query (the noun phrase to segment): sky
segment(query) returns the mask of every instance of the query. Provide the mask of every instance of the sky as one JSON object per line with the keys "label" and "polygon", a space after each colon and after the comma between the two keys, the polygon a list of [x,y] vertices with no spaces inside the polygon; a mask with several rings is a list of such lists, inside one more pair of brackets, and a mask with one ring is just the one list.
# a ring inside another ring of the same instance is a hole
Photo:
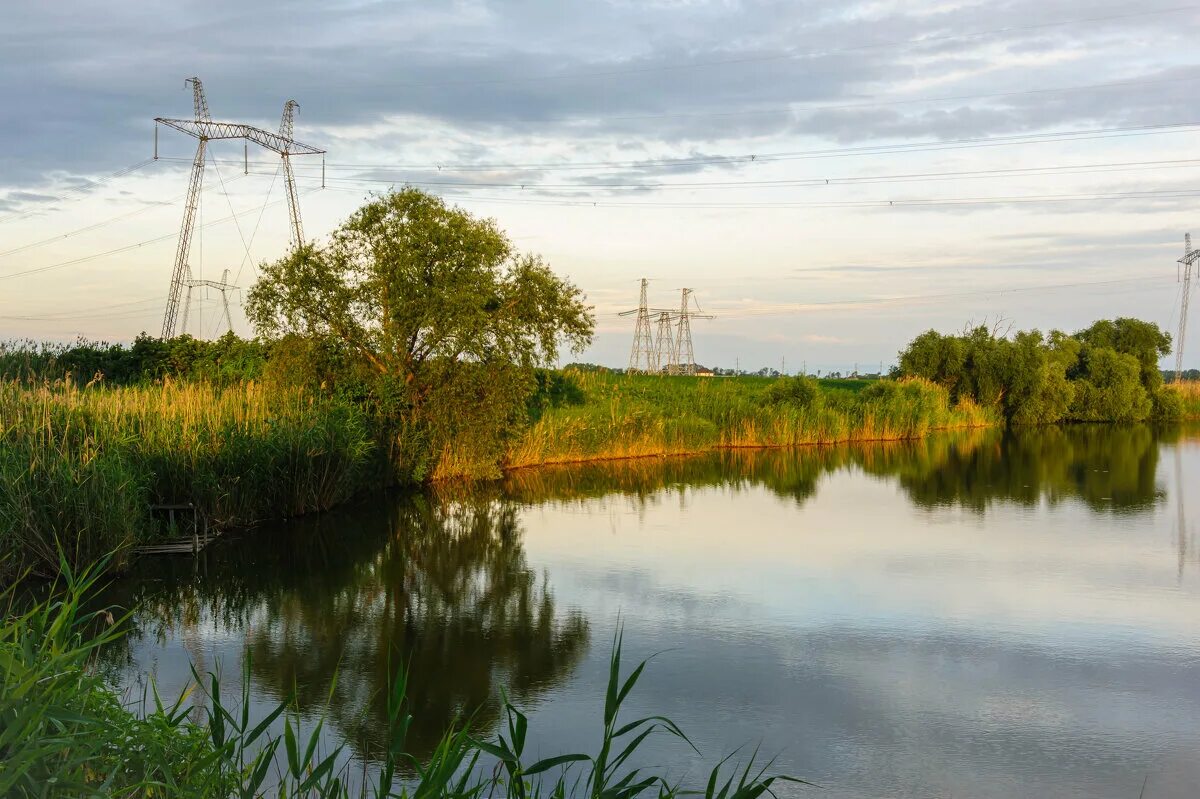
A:
{"label": "sky", "polygon": [[[326,150],[323,189],[321,156],[295,159],[306,238],[319,242],[372,193],[410,184],[435,192],[474,214],[494,218],[521,251],[536,252],[585,292],[598,320],[595,340],[577,359],[619,366],[628,363],[634,319],[617,314],[637,306],[639,279],[648,277],[650,306],[675,309],[686,286],[706,316],[692,322],[696,361],[707,366],[873,372],[892,365],[905,342],[928,328],[951,332],[980,322],[1006,329],[1077,330],[1102,317],[1137,316],[1177,332],[1181,293],[1177,262],[1200,199],[1197,187],[1200,65],[1190,47],[1200,29],[1200,4],[1161,0],[1137,4],[1064,0],[834,0],[357,1],[18,3],[6,4],[0,51],[0,339],[125,341],[161,328],[195,139],[161,127],[155,156],[155,118],[193,115],[186,77],[201,77],[213,118],[275,129],[285,100],[298,101],[295,139]],[[281,257],[290,242],[278,155],[219,141],[212,144],[189,263],[195,278],[230,281],[234,331],[251,335],[239,305],[261,262]],[[186,332],[207,337],[224,332],[220,292],[196,289]],[[1186,339],[1185,366],[1200,365],[1200,323]]]}

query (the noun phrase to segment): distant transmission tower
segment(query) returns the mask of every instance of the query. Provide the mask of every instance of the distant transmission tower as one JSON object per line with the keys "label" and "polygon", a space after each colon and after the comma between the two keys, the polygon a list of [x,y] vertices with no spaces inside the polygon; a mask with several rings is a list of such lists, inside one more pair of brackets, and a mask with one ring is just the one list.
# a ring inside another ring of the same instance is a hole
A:
{"label": "distant transmission tower", "polygon": [[635,310],[624,311],[618,315],[625,316],[636,314],[635,332],[629,360],[628,372],[633,373],[641,372],[650,373],[655,369],[656,352],[651,332],[647,293],[648,279],[642,278],[640,284],[640,292],[639,307]]}
{"label": "distant transmission tower", "polygon": [[693,296],[694,292],[691,288],[682,288],[681,303],[677,319],[677,334],[674,342],[675,348],[675,356],[672,363],[678,374],[695,375],[695,362],[690,322],[693,318],[706,319],[712,319],[711,315],[699,313],[699,308],[697,303],[697,311],[691,311],[691,304],[695,301]]}
{"label": "distant transmission tower", "polygon": [[669,374],[676,374],[677,370],[673,358],[675,349],[674,338],[672,332],[671,315],[670,311],[659,311],[658,322],[655,338],[656,348],[654,370],[657,374],[662,374],[664,370]]}
{"label": "distant transmission tower", "polygon": [[1200,259],[1200,250],[1192,250],[1189,232],[1185,236],[1185,252],[1183,257],[1179,260],[1182,284],[1181,302],[1178,333],[1176,343],[1176,363],[1175,378],[1176,382],[1180,381],[1183,368],[1184,347],[1185,341],[1190,294],[1190,289],[1193,265]]}
{"label": "distant transmission tower", "polygon": [[285,169],[294,241],[297,247],[303,241],[298,202],[290,160],[291,155],[325,154],[323,150],[297,142],[292,137],[295,101],[289,101],[285,106],[279,134],[241,123],[214,122],[211,117],[202,84],[198,77],[191,77],[184,82],[192,88],[194,119],[155,118],[155,159],[157,159],[158,124],[162,124],[194,137],[198,143],[192,166],[162,329],[162,338],[169,338],[175,334],[182,293],[190,274],[188,262],[205,166],[207,143],[212,140],[241,139],[248,143],[255,143],[280,155]]}
{"label": "distant transmission tower", "polygon": [[192,279],[190,269],[184,284],[186,291],[180,327],[181,332],[186,334],[193,288],[207,288],[214,289],[220,292],[222,297],[223,313],[228,333],[232,331],[232,322],[228,297],[228,293],[237,290],[237,286],[228,282],[229,269],[225,269],[220,281]]}

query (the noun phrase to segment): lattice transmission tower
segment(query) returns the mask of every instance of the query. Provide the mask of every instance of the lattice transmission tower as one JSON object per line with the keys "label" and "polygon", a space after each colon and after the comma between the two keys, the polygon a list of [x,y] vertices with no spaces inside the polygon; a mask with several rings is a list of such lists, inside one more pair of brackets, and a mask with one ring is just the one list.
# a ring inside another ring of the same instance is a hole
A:
{"label": "lattice transmission tower", "polygon": [[661,375],[664,370],[669,374],[676,374],[675,365],[673,359],[675,348],[672,327],[672,314],[668,311],[660,311],[658,315],[658,322],[655,337],[655,353],[654,372]]}
{"label": "lattice transmission tower", "polygon": [[324,155],[324,150],[295,141],[292,135],[296,102],[290,99],[285,105],[279,134],[246,124],[212,121],[202,83],[198,77],[190,77],[185,82],[193,91],[193,119],[156,118],[154,158],[158,158],[158,125],[162,124],[196,138],[198,142],[191,169],[183,216],[172,273],[161,336],[167,339],[175,334],[182,294],[190,275],[189,257],[205,167],[208,141],[243,139],[245,152],[251,142],[280,155],[286,175],[289,208],[292,224],[293,246],[301,246],[303,239],[298,200],[290,159],[292,155]]}
{"label": "lattice transmission tower", "polygon": [[1200,258],[1200,250],[1192,250],[1189,232],[1185,236],[1185,250],[1184,255],[1179,261],[1179,278],[1182,283],[1181,303],[1177,338],[1175,346],[1176,352],[1176,364],[1175,377],[1176,383],[1180,381],[1183,368],[1184,349],[1189,305],[1191,280],[1193,267]]}
{"label": "lattice transmission tower", "polygon": [[634,373],[640,372],[649,373],[655,371],[656,352],[651,331],[650,316],[647,297],[648,279],[642,278],[640,282],[640,296],[638,309],[621,312],[620,316],[636,315],[635,333],[627,372]]}
{"label": "lattice transmission tower", "polygon": [[189,270],[187,279],[183,282],[186,292],[183,304],[182,316],[180,324],[180,332],[186,333],[187,329],[193,289],[200,288],[207,288],[216,290],[221,293],[224,320],[225,320],[227,332],[232,332],[232,322],[228,294],[237,290],[237,286],[228,282],[229,270],[224,269],[221,281],[216,281],[201,279],[193,279]]}
{"label": "lattice transmission tower", "polygon": [[694,319],[713,319],[712,315],[702,314],[697,303],[695,312],[690,309],[695,302],[693,289],[683,287],[682,292],[680,309],[677,318],[677,331],[674,343],[675,347],[675,354],[673,360],[673,374],[695,375],[695,360],[690,321]]}

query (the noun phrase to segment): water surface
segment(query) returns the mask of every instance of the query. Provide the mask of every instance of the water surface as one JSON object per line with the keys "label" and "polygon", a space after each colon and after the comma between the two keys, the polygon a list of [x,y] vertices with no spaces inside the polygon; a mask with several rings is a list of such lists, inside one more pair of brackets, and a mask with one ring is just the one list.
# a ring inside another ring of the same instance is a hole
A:
{"label": "water surface", "polygon": [[187,683],[189,659],[202,670],[221,668],[233,693],[244,661],[255,700],[263,707],[294,690],[311,715],[329,707],[329,740],[346,742],[357,761],[369,764],[383,742],[383,686],[398,663],[409,663],[416,724],[411,748],[426,752],[455,713],[472,712],[485,731],[496,724],[495,696],[503,686],[531,714],[531,757],[595,749],[610,641],[620,618],[630,660],[659,652],[631,701],[630,712],[668,714],[692,736],[703,757],[666,738],[650,745],[642,759],[699,782],[705,766],[740,745],[761,745],[781,770],[826,786],[812,795],[835,797],[1138,797],[1167,797],[1200,795],[1200,561],[1188,487],[1200,476],[1200,431],[1083,425],[1012,433],[979,431],[902,444],[751,452],[523,471],[473,492],[389,496],[220,544],[200,558],[148,562],[123,586],[122,602],[141,602],[133,637],[113,658],[118,678],[136,693],[151,675],[168,695]]}

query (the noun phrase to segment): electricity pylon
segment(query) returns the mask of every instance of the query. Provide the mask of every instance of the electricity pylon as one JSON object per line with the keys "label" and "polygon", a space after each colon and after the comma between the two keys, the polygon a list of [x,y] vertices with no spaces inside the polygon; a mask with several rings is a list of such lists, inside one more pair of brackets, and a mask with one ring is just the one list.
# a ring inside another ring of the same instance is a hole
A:
{"label": "electricity pylon", "polygon": [[691,319],[712,319],[712,315],[699,313],[699,307],[697,302],[697,311],[691,311],[691,304],[694,300],[694,291],[689,288],[683,288],[680,309],[678,313],[677,332],[674,343],[675,347],[675,355],[673,359],[673,363],[677,373],[688,375],[695,375],[695,362],[690,322]]}
{"label": "electricity pylon", "polygon": [[621,311],[620,316],[636,315],[635,333],[629,361],[628,372],[632,373],[653,371],[656,354],[650,326],[650,319],[647,296],[648,279],[642,278],[640,285],[640,293],[639,306],[636,310]]}
{"label": "electricity pylon", "polygon": [[1193,250],[1191,246],[1190,233],[1185,235],[1185,252],[1183,257],[1179,260],[1182,284],[1181,304],[1178,331],[1176,343],[1176,360],[1175,381],[1180,382],[1182,373],[1184,349],[1193,265],[1200,259],[1200,250]]}
{"label": "electricity pylon", "polygon": [[198,279],[192,279],[189,268],[188,277],[184,282],[186,292],[180,328],[181,332],[186,333],[193,288],[210,288],[220,291],[222,298],[223,312],[228,332],[232,332],[232,322],[227,292],[236,291],[238,287],[228,282],[229,269],[224,270],[220,281]]}
{"label": "electricity pylon", "polygon": [[325,151],[293,140],[291,131],[295,104],[292,100],[285,105],[280,134],[245,124],[212,121],[202,84],[198,77],[190,77],[184,83],[191,86],[193,93],[194,119],[155,118],[155,159],[157,155],[158,124],[162,124],[194,137],[198,142],[190,176],[183,219],[178,242],[162,329],[162,338],[169,338],[175,334],[182,291],[190,271],[188,261],[205,165],[207,142],[214,140],[239,139],[256,144],[279,154],[283,159],[287,174],[289,205],[292,214],[293,232],[297,246],[303,241],[297,199],[290,161],[290,155],[323,155]]}
{"label": "electricity pylon", "polygon": [[676,374],[675,365],[673,361],[674,349],[674,341],[672,332],[671,313],[667,311],[659,312],[657,329],[655,337],[655,349],[654,372],[662,375],[664,368],[668,374]]}
{"label": "electricity pylon", "polygon": [[293,232],[293,246],[298,247],[303,245],[304,239],[294,175],[290,158],[289,148],[293,143],[294,114],[299,105],[294,99],[290,99],[284,104],[279,133],[287,141],[280,155],[285,174],[287,197]]}

